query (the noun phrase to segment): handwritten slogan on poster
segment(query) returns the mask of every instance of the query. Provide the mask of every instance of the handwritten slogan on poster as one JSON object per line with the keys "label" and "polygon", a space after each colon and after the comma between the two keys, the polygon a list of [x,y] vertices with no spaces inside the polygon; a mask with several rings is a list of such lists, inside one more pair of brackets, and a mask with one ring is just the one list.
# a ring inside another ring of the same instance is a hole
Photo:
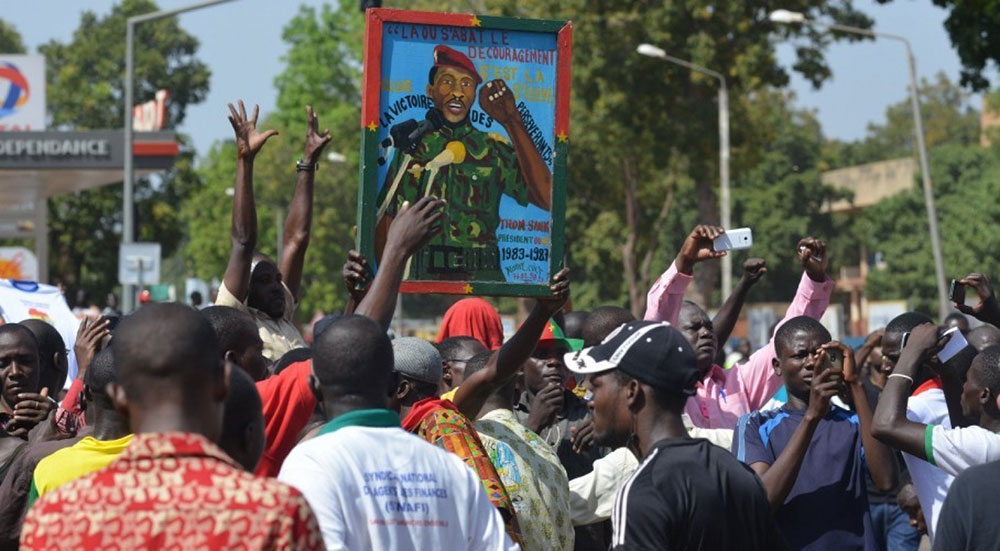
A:
{"label": "handwritten slogan on poster", "polygon": [[543,284],[549,280],[552,220],[550,216],[555,142],[557,43],[556,34],[387,22],[383,26],[378,132],[379,148],[377,223],[392,218],[404,201],[412,202],[428,194],[447,200],[443,233],[411,259],[408,280],[479,281]]}

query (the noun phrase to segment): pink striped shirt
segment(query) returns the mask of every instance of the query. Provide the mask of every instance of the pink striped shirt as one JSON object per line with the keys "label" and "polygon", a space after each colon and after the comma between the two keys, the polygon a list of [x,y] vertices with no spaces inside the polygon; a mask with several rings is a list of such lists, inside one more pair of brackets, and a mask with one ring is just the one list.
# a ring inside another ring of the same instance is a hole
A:
{"label": "pink striped shirt", "polygon": [[[734,429],[740,416],[759,409],[782,385],[782,379],[774,374],[771,360],[776,357],[773,339],[764,347],[752,354],[746,363],[734,367],[728,372],[715,364],[703,381],[698,383],[696,394],[687,402],[686,411],[696,427]],[[670,267],[653,285],[647,295],[647,307],[644,319],[650,321],[667,321],[673,325],[677,324],[684,292],[692,280],[692,276],[679,273],[673,263]],[[815,282],[803,273],[795,296],[778,327],[791,318],[804,315],[820,320],[828,305],[835,283],[827,277],[822,283]]]}

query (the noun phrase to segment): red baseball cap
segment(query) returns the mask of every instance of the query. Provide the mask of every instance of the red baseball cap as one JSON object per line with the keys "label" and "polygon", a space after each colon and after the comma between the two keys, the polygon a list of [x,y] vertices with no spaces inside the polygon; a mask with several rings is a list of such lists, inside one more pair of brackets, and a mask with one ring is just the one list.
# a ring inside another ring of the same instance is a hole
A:
{"label": "red baseball cap", "polygon": [[434,67],[449,67],[458,69],[468,73],[476,80],[477,85],[482,83],[482,78],[476,69],[472,61],[465,55],[454,49],[444,45],[439,45],[434,48],[433,54],[434,56]]}

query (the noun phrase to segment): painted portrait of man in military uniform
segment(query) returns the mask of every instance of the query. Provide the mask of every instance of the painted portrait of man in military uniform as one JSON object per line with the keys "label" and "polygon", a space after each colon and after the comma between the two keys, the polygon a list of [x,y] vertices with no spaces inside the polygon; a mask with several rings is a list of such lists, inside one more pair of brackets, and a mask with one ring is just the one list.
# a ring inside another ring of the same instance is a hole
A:
{"label": "painted portrait of man in military uniform", "polygon": [[[426,93],[443,116],[444,123],[439,129],[425,135],[409,156],[397,151],[390,164],[376,202],[384,216],[376,222],[376,254],[381,252],[381,238],[393,217],[405,201],[412,203],[424,196],[432,195],[447,201],[443,232],[412,259],[408,279],[448,281],[503,281],[496,233],[501,221],[499,208],[502,195],[509,196],[522,206],[532,204],[546,211],[551,210],[552,174],[528,132],[511,90],[502,78],[484,82],[472,61],[465,55],[445,45],[437,45],[433,51],[433,65],[429,71]],[[480,107],[493,122],[502,126],[507,135],[484,131],[473,126],[469,116],[478,97]]]}

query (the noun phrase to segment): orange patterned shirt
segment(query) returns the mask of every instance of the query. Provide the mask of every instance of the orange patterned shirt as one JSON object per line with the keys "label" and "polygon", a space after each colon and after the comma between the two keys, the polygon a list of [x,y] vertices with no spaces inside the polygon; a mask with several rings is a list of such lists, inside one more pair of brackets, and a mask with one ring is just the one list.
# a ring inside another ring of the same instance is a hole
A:
{"label": "orange patterned shirt", "polygon": [[323,550],[323,543],[316,519],[304,498],[297,490],[273,479],[257,478],[243,470],[214,444],[201,435],[175,432],[139,434],[117,460],[106,468],[64,485],[40,498],[28,513],[21,534],[21,550],[32,550],[235,550],[246,551]]}
{"label": "orange patterned shirt", "polygon": [[523,547],[523,539],[515,509],[498,473],[484,447],[474,426],[457,408],[451,401],[430,397],[415,403],[406,417],[401,423],[403,429],[415,434],[430,443],[458,456],[478,475],[489,498],[500,513],[505,525],[505,530],[514,542]]}

